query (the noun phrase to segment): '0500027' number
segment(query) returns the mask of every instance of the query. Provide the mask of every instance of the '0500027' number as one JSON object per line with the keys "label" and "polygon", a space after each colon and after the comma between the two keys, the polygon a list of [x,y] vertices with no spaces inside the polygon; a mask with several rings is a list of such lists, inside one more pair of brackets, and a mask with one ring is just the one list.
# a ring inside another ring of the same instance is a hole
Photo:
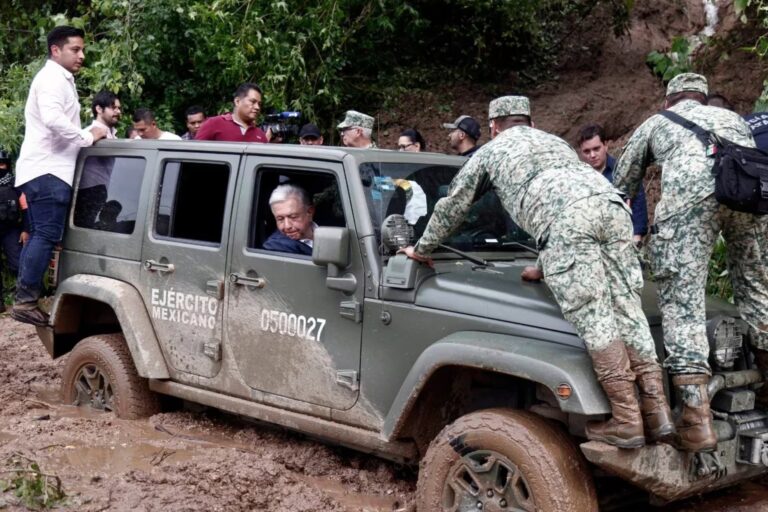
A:
{"label": "'0500027' number", "polygon": [[321,341],[321,336],[327,320],[320,318],[308,317],[280,311],[263,309],[261,314],[260,327],[264,331],[303,338],[312,341]]}

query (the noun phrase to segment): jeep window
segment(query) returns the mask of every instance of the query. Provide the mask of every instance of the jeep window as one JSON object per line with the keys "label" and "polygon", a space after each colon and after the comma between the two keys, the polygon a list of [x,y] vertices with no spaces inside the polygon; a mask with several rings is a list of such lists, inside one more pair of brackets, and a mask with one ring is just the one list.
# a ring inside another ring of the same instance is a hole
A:
{"label": "jeep window", "polygon": [[[380,225],[391,214],[402,214],[414,230],[414,242],[422,235],[438,200],[448,194],[451,181],[461,167],[418,163],[391,163],[371,162],[360,165],[361,177],[378,242],[381,244]],[[444,243],[458,249],[466,251],[519,251],[524,249],[520,244],[531,244],[530,237],[512,221],[493,190],[488,190],[476,200],[460,227]]]}
{"label": "jeep window", "polygon": [[216,244],[221,243],[227,193],[230,175],[230,169],[227,164],[208,162],[168,161],[164,165],[155,218],[155,232],[158,236],[184,240]]}
{"label": "jeep window", "polygon": [[347,225],[345,218],[338,181],[332,173],[298,171],[270,168],[263,168],[255,176],[256,183],[254,188],[257,192],[254,199],[248,245],[248,249],[263,249],[264,242],[277,231],[275,219],[269,204],[269,199],[272,192],[279,184],[293,184],[305,190],[314,207],[313,222],[319,226],[332,226],[343,227]]}
{"label": "jeep window", "polygon": [[113,157],[91,156],[85,160],[74,203],[74,224],[79,227],[112,232],[130,234],[134,231],[145,167],[145,159],[137,157]]}

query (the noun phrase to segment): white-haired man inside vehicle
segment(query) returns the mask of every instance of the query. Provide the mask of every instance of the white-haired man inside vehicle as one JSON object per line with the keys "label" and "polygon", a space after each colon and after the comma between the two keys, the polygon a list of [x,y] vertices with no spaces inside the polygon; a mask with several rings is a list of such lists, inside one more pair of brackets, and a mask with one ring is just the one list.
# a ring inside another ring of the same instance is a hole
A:
{"label": "white-haired man inside vehicle", "polygon": [[292,184],[281,184],[274,189],[269,198],[269,204],[276,221],[277,228],[263,244],[263,249],[298,254],[311,255],[315,228],[317,227],[313,220],[315,209],[306,191],[300,187]]}

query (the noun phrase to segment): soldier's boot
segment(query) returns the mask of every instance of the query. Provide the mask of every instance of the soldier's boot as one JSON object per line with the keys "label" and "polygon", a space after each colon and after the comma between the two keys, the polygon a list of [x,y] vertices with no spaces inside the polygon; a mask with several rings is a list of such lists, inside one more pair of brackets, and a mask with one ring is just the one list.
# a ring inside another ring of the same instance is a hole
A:
{"label": "soldier's boot", "polygon": [[664,390],[662,369],[659,363],[653,360],[644,360],[634,348],[627,347],[631,370],[635,374],[640,398],[639,402],[647,437],[653,441],[659,441],[668,440],[675,431],[674,421]]}
{"label": "soldier's boot", "polygon": [[717,446],[717,437],[714,430],[707,389],[709,381],[709,376],[705,374],[679,374],[673,376],[673,384],[678,391],[682,404],[682,412],[676,423],[677,432],[675,438],[676,443],[680,449],[690,452],[707,452],[714,451]]}
{"label": "soldier's boot", "polygon": [[763,385],[757,390],[755,400],[756,406],[762,409],[768,409],[768,351],[754,348],[753,351],[757,368],[762,374],[764,381]]}
{"label": "soldier's boot", "polygon": [[612,418],[604,422],[589,422],[586,427],[586,435],[588,439],[600,441],[622,448],[641,448],[645,443],[642,418],[637,400],[634,381],[635,377],[630,368],[629,359],[625,345],[621,341],[615,340],[604,349],[597,351],[590,351],[594,369],[598,379],[607,396],[611,406]]}

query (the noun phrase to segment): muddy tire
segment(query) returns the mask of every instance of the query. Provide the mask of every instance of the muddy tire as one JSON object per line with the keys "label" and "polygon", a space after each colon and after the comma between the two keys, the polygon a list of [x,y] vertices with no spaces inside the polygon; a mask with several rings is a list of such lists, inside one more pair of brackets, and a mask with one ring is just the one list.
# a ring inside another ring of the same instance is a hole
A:
{"label": "muddy tire", "polygon": [[147,379],[141,378],[137,373],[122,333],[92,336],[80,341],[68,356],[62,374],[62,396],[64,403],[82,406],[107,412],[114,412],[119,418],[132,419],[146,417],[159,412],[159,401],[157,395],[149,389]]}
{"label": "muddy tire", "polygon": [[506,409],[491,409],[464,415],[446,428],[434,439],[420,465],[417,495],[417,511],[424,512],[442,511],[513,510],[552,512],[597,512],[598,508],[594,484],[584,459],[571,440],[562,429],[531,413]]}

